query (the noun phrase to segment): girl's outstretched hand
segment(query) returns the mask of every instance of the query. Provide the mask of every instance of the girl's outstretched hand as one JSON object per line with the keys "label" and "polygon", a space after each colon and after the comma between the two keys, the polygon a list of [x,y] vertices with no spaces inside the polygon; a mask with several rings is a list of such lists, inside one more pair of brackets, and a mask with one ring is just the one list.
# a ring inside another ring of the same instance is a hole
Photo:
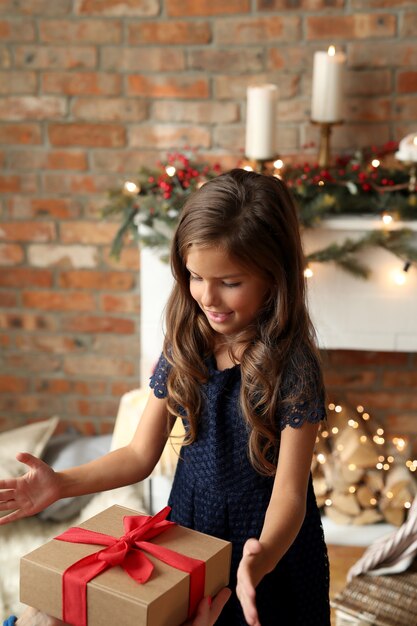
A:
{"label": "girl's outstretched hand", "polygon": [[28,453],[19,453],[16,457],[19,461],[25,464],[29,467],[29,471],[21,477],[9,479],[0,480],[0,512],[13,511],[4,517],[0,517],[0,525],[2,525],[38,513],[52,503],[59,499],[59,488],[57,475],[52,468],[42,461]]}
{"label": "girl's outstretched hand", "polygon": [[259,583],[265,574],[264,565],[264,549],[261,544],[257,539],[252,538],[246,541],[243,551],[243,555],[238,568],[237,577],[237,585],[236,592],[242,607],[246,621],[249,626],[261,626],[256,606],[256,587]]}
{"label": "girl's outstretched hand", "polygon": [[182,626],[213,626],[219,617],[221,612],[231,595],[231,590],[225,587],[211,600],[208,598],[204,598],[200,603],[197,610],[197,613],[193,620],[185,622]]}

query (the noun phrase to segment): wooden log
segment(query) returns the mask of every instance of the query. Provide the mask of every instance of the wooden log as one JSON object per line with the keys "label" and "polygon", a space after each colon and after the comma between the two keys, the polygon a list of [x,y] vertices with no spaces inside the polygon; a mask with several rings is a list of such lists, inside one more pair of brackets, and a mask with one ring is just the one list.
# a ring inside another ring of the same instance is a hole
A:
{"label": "wooden log", "polygon": [[342,513],[351,516],[356,516],[360,514],[361,510],[356,497],[355,494],[345,494],[341,493],[333,492],[331,496],[332,504],[333,507]]}

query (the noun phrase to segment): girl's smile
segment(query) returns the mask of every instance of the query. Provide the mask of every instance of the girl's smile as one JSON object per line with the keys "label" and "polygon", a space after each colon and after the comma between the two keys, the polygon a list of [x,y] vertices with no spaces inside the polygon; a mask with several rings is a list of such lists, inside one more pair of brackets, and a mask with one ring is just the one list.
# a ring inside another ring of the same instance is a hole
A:
{"label": "girl's smile", "polygon": [[220,334],[233,335],[242,330],[254,321],[265,300],[269,286],[267,279],[251,271],[242,265],[232,257],[220,246],[202,247],[192,245],[185,262],[190,275],[190,292],[206,316],[212,328]]}

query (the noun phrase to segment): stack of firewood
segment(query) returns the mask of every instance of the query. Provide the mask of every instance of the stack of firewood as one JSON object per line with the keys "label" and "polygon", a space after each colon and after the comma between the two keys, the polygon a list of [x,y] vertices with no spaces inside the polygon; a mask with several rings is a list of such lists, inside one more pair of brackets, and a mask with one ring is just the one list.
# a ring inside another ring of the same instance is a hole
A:
{"label": "stack of firewood", "polygon": [[360,406],[355,409],[339,405],[329,404],[328,423],[323,426],[317,439],[312,468],[314,489],[319,506],[324,508],[326,515],[336,523],[360,525],[384,521],[399,526],[404,522],[417,490],[416,474],[417,462],[410,459],[410,447],[404,438],[398,437],[387,439],[383,429],[377,425],[369,414]]}

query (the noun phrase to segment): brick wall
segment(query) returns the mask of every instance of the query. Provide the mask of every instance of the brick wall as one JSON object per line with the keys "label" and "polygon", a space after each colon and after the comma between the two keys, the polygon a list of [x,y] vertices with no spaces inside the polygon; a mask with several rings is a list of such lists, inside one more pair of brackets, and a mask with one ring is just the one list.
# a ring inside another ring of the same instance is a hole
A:
{"label": "brick wall", "polygon": [[414,0],[24,0],[1,0],[0,5],[0,187],[1,196],[0,259],[0,429],[56,413],[85,432],[110,431],[121,393],[138,385],[139,355],[138,253],[134,244],[126,247],[119,262],[109,257],[109,247],[118,224],[102,221],[99,214],[109,187],[118,186],[143,163],[152,164],[170,149],[196,148],[203,158],[220,159],[225,168],[236,163],[244,146],[245,89],[249,83],[269,81],[279,85],[278,140],[282,155],[305,153],[304,146],[317,139],[317,130],[309,122],[312,63],[313,52],[334,43],[347,53],[346,123],[334,131],[334,147],[340,150],[398,139],[417,128],[417,12]]}

